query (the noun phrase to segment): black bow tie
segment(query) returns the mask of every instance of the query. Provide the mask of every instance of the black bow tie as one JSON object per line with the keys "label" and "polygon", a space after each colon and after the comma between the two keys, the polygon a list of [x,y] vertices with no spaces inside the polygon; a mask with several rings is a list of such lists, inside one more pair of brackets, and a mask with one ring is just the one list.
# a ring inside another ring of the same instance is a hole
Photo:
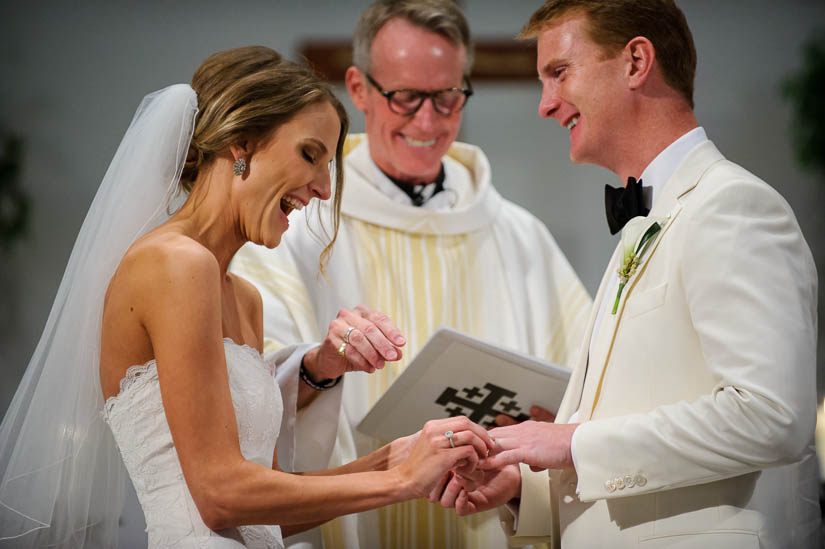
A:
{"label": "black bow tie", "polygon": [[646,216],[650,210],[645,205],[642,188],[642,181],[629,176],[627,186],[623,188],[614,188],[605,184],[605,204],[607,220],[611,234],[615,234],[620,231],[629,220],[637,216]]}

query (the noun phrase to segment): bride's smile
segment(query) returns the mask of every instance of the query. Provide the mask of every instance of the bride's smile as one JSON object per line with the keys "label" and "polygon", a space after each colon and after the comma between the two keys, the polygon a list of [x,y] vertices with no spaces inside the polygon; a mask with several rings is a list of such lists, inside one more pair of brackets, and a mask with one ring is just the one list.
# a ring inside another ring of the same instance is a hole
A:
{"label": "bride's smile", "polygon": [[235,211],[244,237],[251,242],[273,248],[279,244],[281,237],[289,225],[288,216],[291,211],[303,208],[313,199],[327,200],[331,195],[330,164],[334,157],[341,128],[334,108],[327,103],[309,106],[297,114],[288,122],[279,127],[271,136],[259,142],[251,142],[245,147],[231,146],[232,158],[245,157],[249,166],[243,175],[233,179],[229,207]]}

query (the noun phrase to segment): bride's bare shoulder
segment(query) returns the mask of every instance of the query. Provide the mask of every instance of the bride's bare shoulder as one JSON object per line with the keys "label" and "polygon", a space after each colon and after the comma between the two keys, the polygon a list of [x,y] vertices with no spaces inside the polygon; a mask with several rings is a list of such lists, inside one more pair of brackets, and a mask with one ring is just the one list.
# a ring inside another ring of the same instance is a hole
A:
{"label": "bride's bare shoulder", "polygon": [[[214,327],[209,322],[220,324],[220,270],[217,260],[209,250],[191,239],[178,234],[150,234],[133,244],[123,257],[108,287],[104,303],[101,348],[102,383],[106,389],[105,394],[116,394],[119,382],[127,366],[142,363],[157,356],[158,333],[175,333],[177,326],[189,326],[197,333]],[[155,334],[155,339],[150,339],[150,334]]]}
{"label": "bride's bare shoulder", "polygon": [[127,251],[120,263],[110,286],[110,290],[120,289],[139,294],[149,292],[152,296],[171,291],[188,293],[188,289],[198,291],[205,290],[204,286],[220,285],[220,269],[216,258],[208,249],[193,239],[178,233],[170,232],[149,234],[136,241]]}

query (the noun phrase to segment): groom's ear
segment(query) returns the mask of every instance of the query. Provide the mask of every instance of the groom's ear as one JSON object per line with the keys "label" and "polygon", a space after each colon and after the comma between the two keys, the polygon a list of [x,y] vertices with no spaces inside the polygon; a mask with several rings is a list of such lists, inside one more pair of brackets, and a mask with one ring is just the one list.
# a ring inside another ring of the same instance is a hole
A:
{"label": "groom's ear", "polygon": [[655,49],[650,40],[644,37],[635,37],[628,42],[622,53],[626,62],[626,76],[629,88],[632,90],[640,88],[647,80],[652,70],[655,60]]}

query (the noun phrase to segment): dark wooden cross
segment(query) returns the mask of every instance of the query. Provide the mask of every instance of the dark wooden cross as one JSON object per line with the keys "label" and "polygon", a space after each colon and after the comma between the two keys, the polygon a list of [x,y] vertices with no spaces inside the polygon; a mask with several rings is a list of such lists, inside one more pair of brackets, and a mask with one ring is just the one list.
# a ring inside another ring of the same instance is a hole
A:
{"label": "dark wooden cross", "polygon": [[[536,60],[536,45],[531,41],[520,41],[510,38],[480,40],[476,42],[474,60],[471,75],[473,81],[537,80]],[[334,82],[343,82],[347,68],[352,65],[352,50],[350,41],[333,41],[311,40],[302,44],[298,53],[307,60],[311,66],[328,80]]]}

